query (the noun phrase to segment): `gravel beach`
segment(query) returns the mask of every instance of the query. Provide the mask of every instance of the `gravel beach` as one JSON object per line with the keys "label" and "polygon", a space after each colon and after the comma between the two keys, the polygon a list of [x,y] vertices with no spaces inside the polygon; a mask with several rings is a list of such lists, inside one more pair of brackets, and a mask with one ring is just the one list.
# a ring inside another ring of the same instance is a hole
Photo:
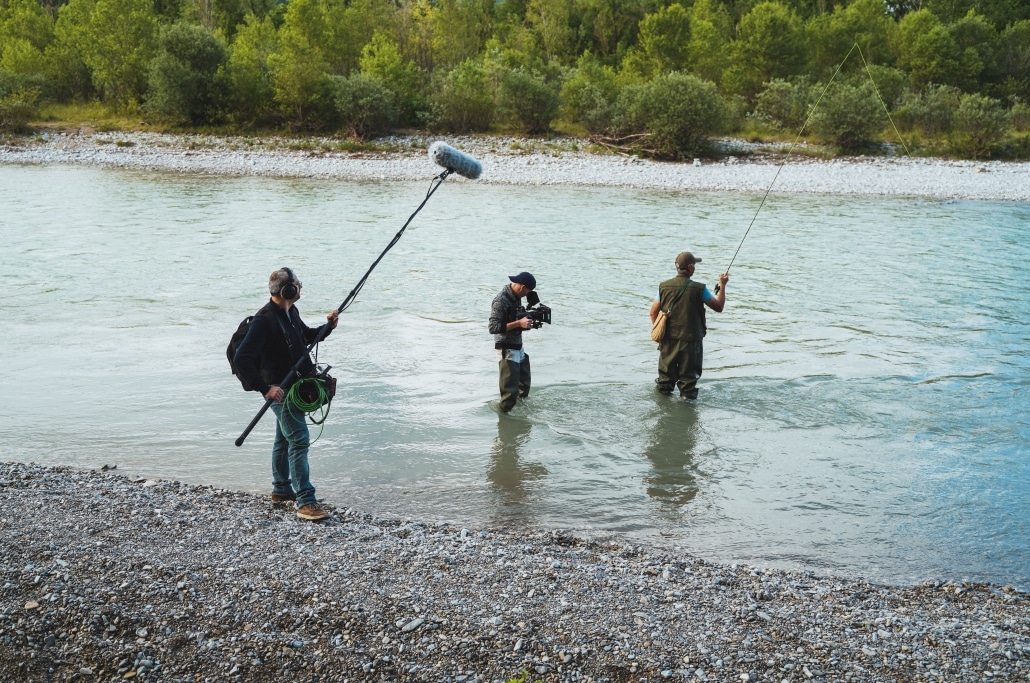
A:
{"label": "gravel beach", "polygon": [[396,152],[337,152],[340,140],[190,136],[144,133],[82,133],[48,132],[30,138],[10,139],[0,146],[0,163],[73,164],[192,173],[324,178],[346,180],[427,180],[440,170],[427,158],[426,147],[438,138],[482,161],[484,175],[474,182],[528,185],[582,185],[692,191],[739,191],[763,193],[773,184],[773,193],[813,193],[958,199],[1030,201],[1030,163],[949,160],[899,157],[853,157],[824,160],[804,156],[797,150],[782,164],[787,145],[758,145],[730,139],[719,143],[728,154],[719,160],[698,160],[693,163],[665,163],[582,151],[583,142],[568,138],[544,141],[494,137],[393,137],[378,141]]}
{"label": "gravel beach", "polygon": [[[943,582],[897,587],[805,572],[710,563],[670,545],[647,546],[622,537],[568,530],[463,526],[462,520],[391,519],[330,505],[332,517],[319,525],[299,520],[291,505],[273,506],[267,496],[176,482],[125,478],[117,469],[80,470],[10,462],[0,466],[0,681],[503,681],[522,676],[525,681],[1030,681],[1030,596],[1007,586]],[[123,133],[48,133],[0,142],[0,164],[67,164],[199,174],[370,180],[428,181],[437,172],[424,151],[435,138],[391,138],[389,153],[336,151],[337,142]],[[684,165],[586,153],[572,139],[535,142],[510,138],[446,137],[441,139],[481,160],[486,183],[636,187],[662,190],[766,192],[782,161],[782,152],[725,140],[736,155]],[[777,178],[774,191],[1030,202],[1030,164],[877,157],[825,161],[793,156]]]}
{"label": "gravel beach", "polygon": [[376,518],[357,510],[333,508],[330,520],[316,525],[299,520],[289,506],[274,506],[263,496],[175,482],[124,478],[117,472],[8,463],[0,466],[0,681],[126,680],[183,681],[507,681],[523,673],[528,681],[1021,681],[1030,680],[1030,597],[1009,587],[934,582],[912,587],[891,587],[806,573],[712,564],[670,548],[640,546],[621,539],[545,529],[465,528],[453,522]]}

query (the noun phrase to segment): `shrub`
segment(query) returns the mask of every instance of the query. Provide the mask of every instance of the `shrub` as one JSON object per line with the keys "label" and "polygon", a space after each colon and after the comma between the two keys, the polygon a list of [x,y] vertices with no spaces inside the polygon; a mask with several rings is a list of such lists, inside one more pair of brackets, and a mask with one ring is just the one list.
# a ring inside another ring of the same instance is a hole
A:
{"label": "shrub", "polygon": [[19,132],[25,129],[26,125],[37,113],[42,91],[42,80],[37,77],[18,76],[6,71],[0,70],[0,131],[9,132]]}
{"label": "shrub", "polygon": [[691,75],[675,72],[658,77],[647,84],[628,86],[621,93],[616,107],[615,126],[620,135],[643,135],[638,143],[642,150],[658,158],[683,159],[709,152],[710,136],[722,130],[727,126],[730,113],[729,108],[719,95],[714,84]]}
{"label": "shrub", "polygon": [[1010,124],[1014,130],[1021,132],[1027,132],[1030,128],[1030,105],[1017,99],[1013,104],[1010,110],[1009,117]]}
{"label": "shrub", "polygon": [[868,71],[864,70],[852,77],[852,84],[859,86],[871,78],[879,95],[889,110],[893,111],[899,105],[903,97],[911,90],[911,80],[905,72],[895,68],[876,64],[868,66]]}
{"label": "shrub", "polygon": [[420,89],[420,73],[415,64],[404,59],[396,42],[384,33],[377,31],[370,42],[362,49],[360,60],[360,71],[369,76],[376,78],[395,95],[398,109],[398,121],[412,123],[417,122],[417,112],[426,109]]}
{"label": "shrub", "polygon": [[494,93],[485,70],[473,60],[467,60],[438,79],[431,102],[432,109],[429,123],[435,127],[440,127],[455,133],[487,130],[493,123],[495,112]]}
{"label": "shrub", "polygon": [[961,90],[952,86],[943,85],[927,87],[922,93],[908,93],[902,97],[901,104],[894,114],[895,122],[904,130],[911,130],[917,127],[926,135],[935,135],[949,132],[952,127],[952,120],[960,102]]}
{"label": "shrub", "polygon": [[817,106],[812,118],[814,131],[842,149],[852,151],[863,149],[871,145],[886,122],[886,116],[871,84],[867,82],[859,87],[846,84],[839,84],[831,86]]}
{"label": "shrub", "polygon": [[990,156],[992,148],[999,144],[1006,137],[1008,130],[1008,115],[1000,101],[980,94],[967,94],[962,97],[961,102],[955,114],[952,147],[957,153],[970,155],[976,158],[983,156]]}
{"label": "shrub", "polygon": [[561,105],[564,115],[569,121],[581,124],[591,133],[600,133],[611,128],[614,104],[617,100],[619,91],[616,74],[612,68],[600,64],[588,51],[579,60],[576,67],[562,85],[561,92]]}
{"label": "shrub", "polygon": [[500,105],[507,116],[524,132],[530,134],[541,134],[548,132],[551,123],[557,115],[560,103],[556,89],[547,83],[540,77],[521,69],[516,69],[506,73],[501,82],[499,94]]}
{"label": "shrub", "polygon": [[812,86],[803,78],[792,84],[779,78],[769,82],[757,98],[755,111],[758,118],[781,130],[800,131],[807,119],[814,101]]}
{"label": "shrub", "polygon": [[338,116],[351,137],[362,140],[387,132],[397,123],[399,112],[396,94],[389,89],[377,78],[359,72],[347,77],[334,77],[335,99]]}
{"label": "shrub", "polygon": [[225,89],[218,73],[227,60],[228,54],[223,42],[200,25],[177,23],[163,29],[158,42],[158,53],[150,67],[148,99],[145,107],[147,111],[169,120],[197,125],[214,121],[219,114]]}

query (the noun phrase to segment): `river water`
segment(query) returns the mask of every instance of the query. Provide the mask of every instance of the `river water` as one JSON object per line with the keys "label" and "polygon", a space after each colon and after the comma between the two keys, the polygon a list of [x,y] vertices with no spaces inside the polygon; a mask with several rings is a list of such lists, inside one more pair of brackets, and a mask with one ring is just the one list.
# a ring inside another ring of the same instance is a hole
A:
{"label": "river water", "polygon": [[[448,180],[376,270],[319,355],[340,381],[339,393],[310,460],[319,497],[335,505],[418,519],[615,531],[684,548],[713,560],[826,571],[903,583],[934,579],[973,579],[1030,587],[1030,321],[1030,204],[771,195],[734,262],[725,313],[709,313],[701,396],[695,404],[656,396],[653,387],[657,357],[646,314],[660,280],[673,276],[673,256],[685,248],[704,258],[695,278],[712,284],[725,268],[762,199],[759,195],[485,185]],[[426,195],[430,185],[194,176],[62,166],[0,166],[0,261],[5,289],[0,437],[2,459],[93,468],[111,464],[128,474],[268,492],[271,412],[240,449],[232,444],[262,403],[230,375],[223,349],[239,320],[265,303],[267,274],[282,265],[294,267],[305,286],[299,308],[312,326],[341,301]],[[491,299],[513,272],[531,270],[555,322],[525,336],[535,375],[532,397],[507,416],[497,414],[497,363],[486,324]]]}

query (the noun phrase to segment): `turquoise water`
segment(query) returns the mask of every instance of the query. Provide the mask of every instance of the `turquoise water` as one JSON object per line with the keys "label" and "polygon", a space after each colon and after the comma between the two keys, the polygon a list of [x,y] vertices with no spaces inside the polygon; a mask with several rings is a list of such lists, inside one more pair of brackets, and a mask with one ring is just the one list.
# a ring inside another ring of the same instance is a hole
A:
{"label": "turquoise water", "polygon": [[[1030,418],[1028,414],[1030,323],[1030,204],[771,195],[733,264],[726,312],[710,315],[700,399],[696,404],[661,399],[652,391],[657,358],[646,314],[659,281],[671,276],[674,254],[688,248],[704,258],[696,277],[713,284],[727,265],[762,197],[750,194],[495,186],[447,180],[383,261],[320,354],[340,381],[340,393],[310,460],[319,496],[331,503],[411,518],[617,531],[680,546],[710,559],[830,571],[897,583],[945,578],[987,580],[1030,588]],[[69,167],[0,166],[0,260],[5,288],[0,438],[3,459],[87,467],[116,464],[121,472],[265,492],[269,489],[270,413],[240,449],[232,444],[261,404],[228,373],[223,349],[240,319],[264,304],[268,273],[289,264],[305,282],[301,311],[311,324],[340,303],[427,193],[424,184],[206,177]],[[534,272],[542,301],[553,308],[554,324],[526,335],[534,372],[534,395],[508,417],[496,413],[496,358],[485,326],[491,299],[512,272]]]}

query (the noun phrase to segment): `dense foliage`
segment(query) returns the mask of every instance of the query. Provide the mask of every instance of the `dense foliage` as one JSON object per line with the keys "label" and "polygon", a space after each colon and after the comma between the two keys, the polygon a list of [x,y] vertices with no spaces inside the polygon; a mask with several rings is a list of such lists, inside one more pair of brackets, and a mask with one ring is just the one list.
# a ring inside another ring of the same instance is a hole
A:
{"label": "dense foliage", "polygon": [[888,110],[902,131],[947,140],[956,153],[978,156],[1001,152],[1008,141],[1025,132],[1030,90],[1030,3],[1005,0],[577,0],[69,0],[0,0],[0,130],[21,128],[47,103],[99,102],[110,109],[177,126],[281,127],[368,137],[403,126],[457,132],[507,128],[531,134],[546,134],[556,123],[662,157],[679,158],[704,153],[711,136],[747,127],[788,134],[804,131],[845,150],[869,148],[892,134]]}

